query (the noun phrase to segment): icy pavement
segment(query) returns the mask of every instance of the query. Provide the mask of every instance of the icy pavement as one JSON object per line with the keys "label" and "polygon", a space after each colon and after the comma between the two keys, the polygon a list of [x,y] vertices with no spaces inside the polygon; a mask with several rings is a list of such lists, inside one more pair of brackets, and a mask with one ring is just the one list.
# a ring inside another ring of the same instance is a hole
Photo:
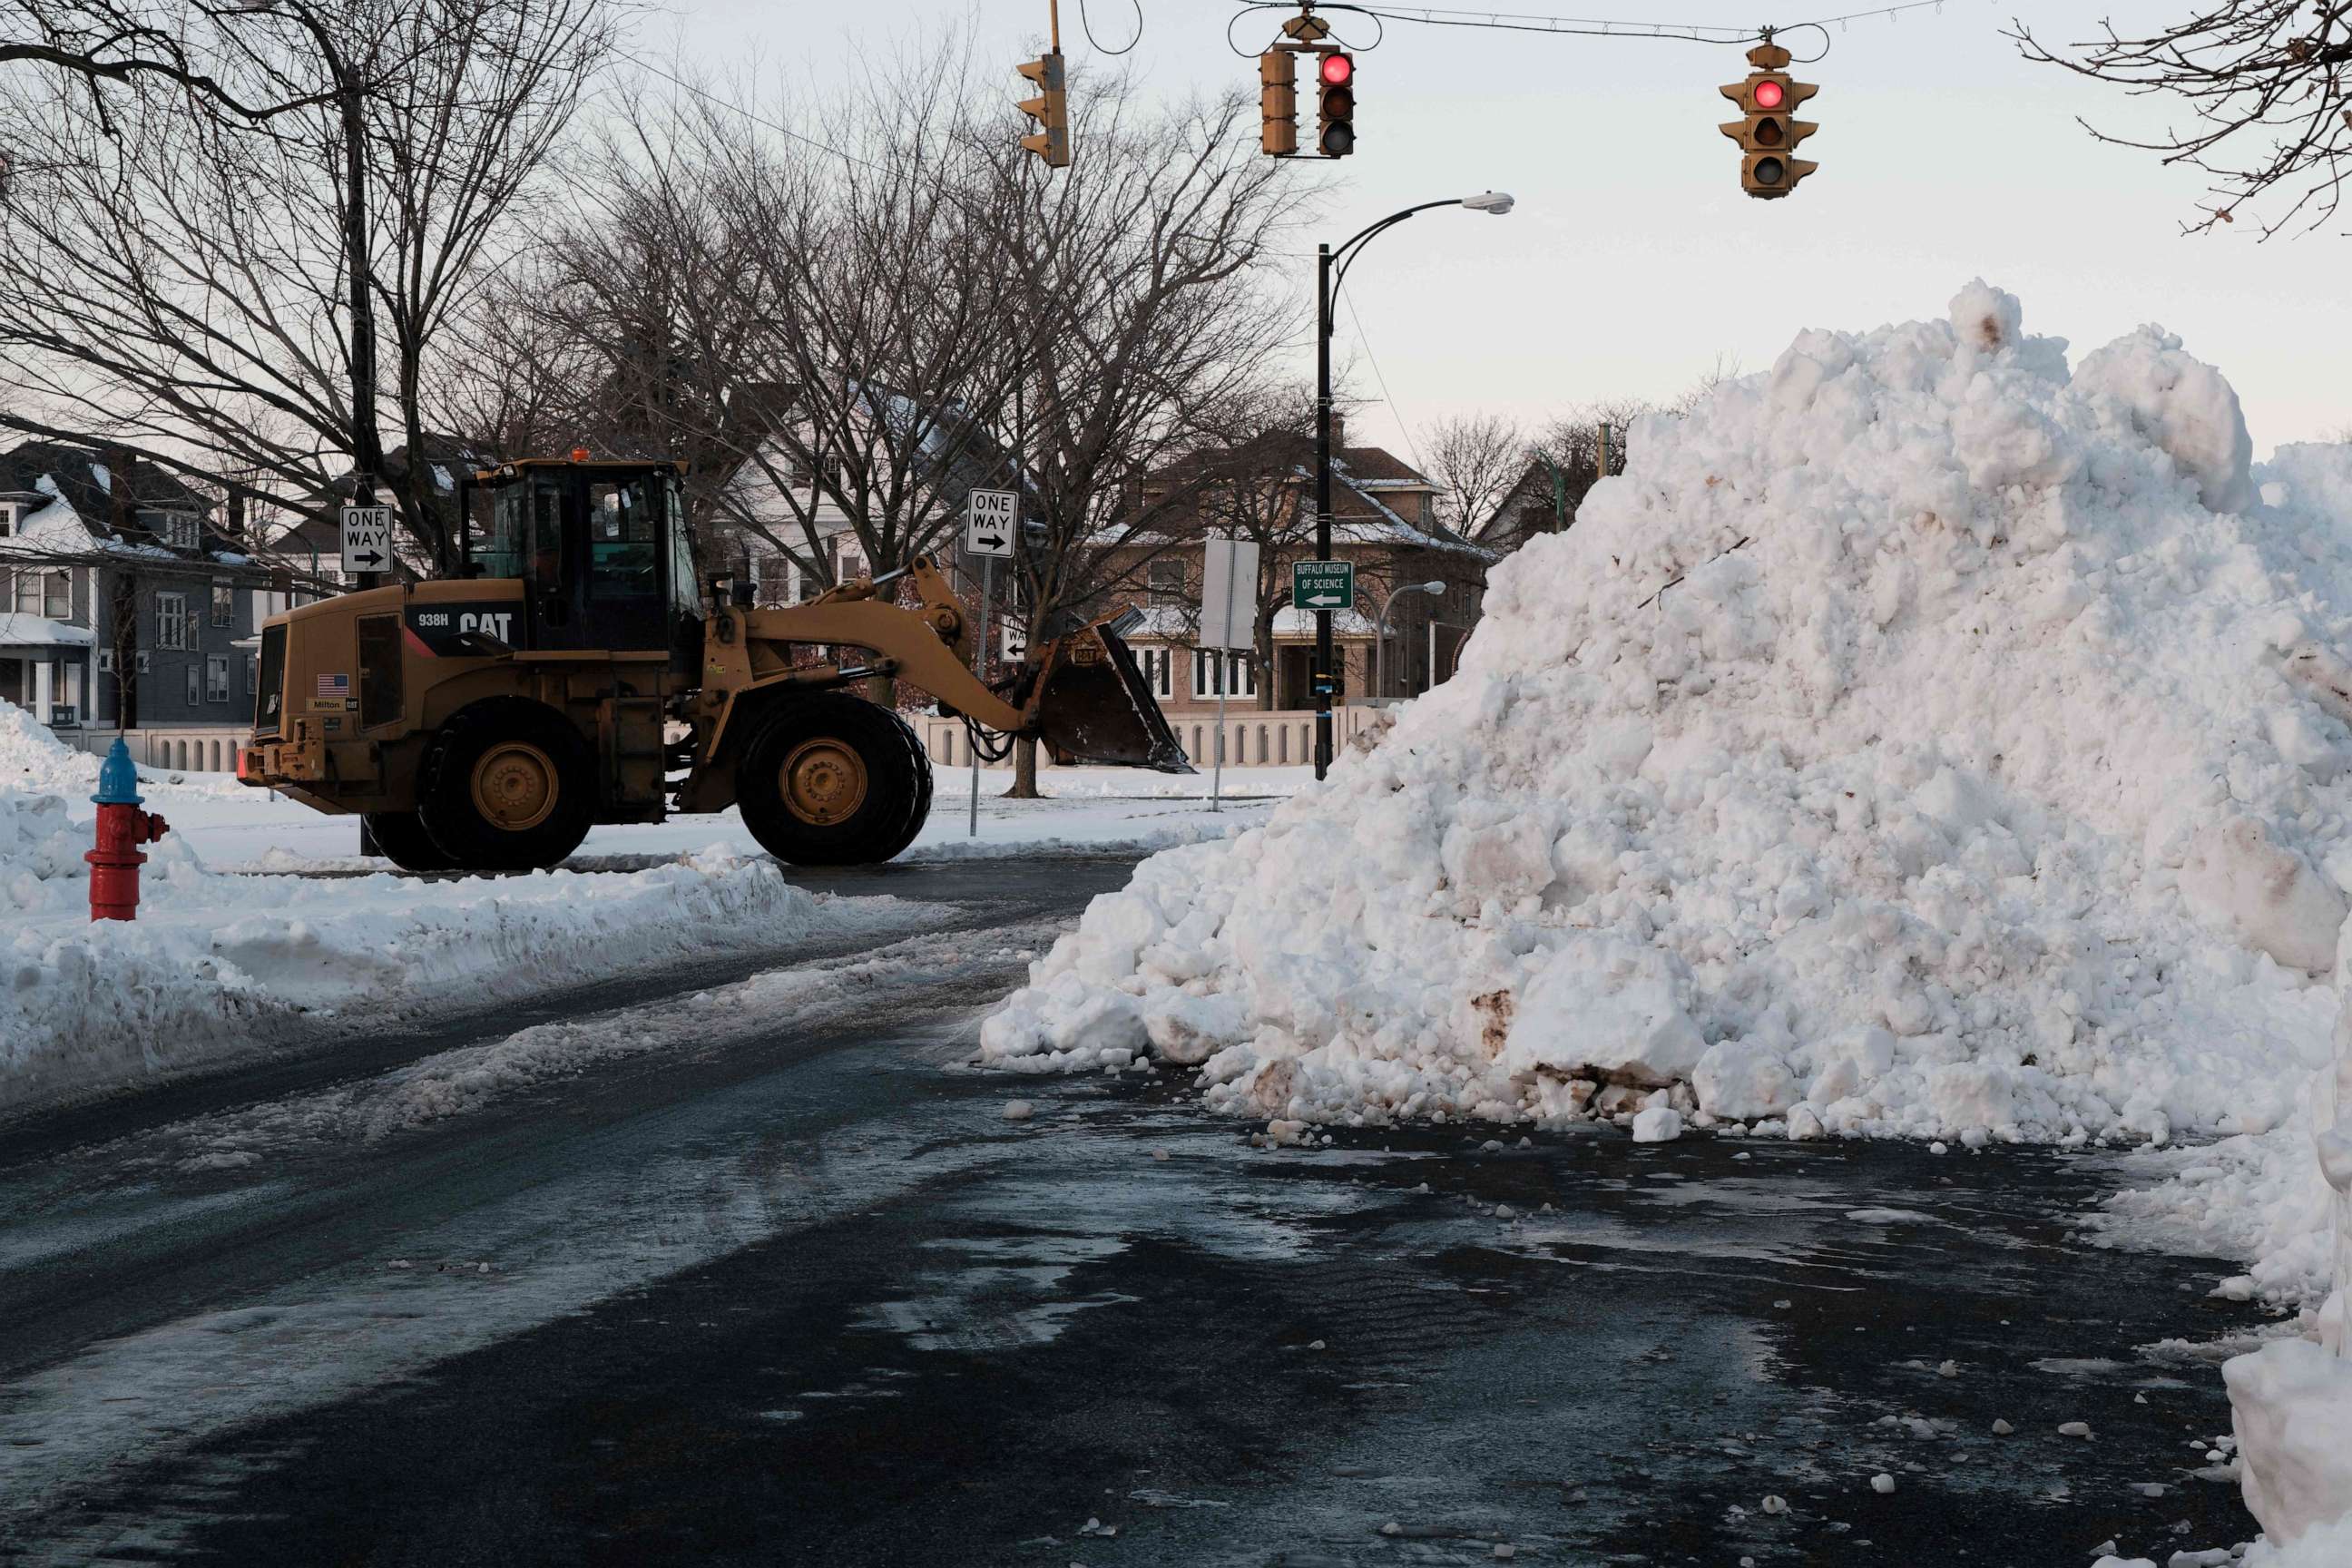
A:
{"label": "icy pavement", "polygon": [[[1006,1121],[1003,1079],[942,1068],[970,1052],[977,987],[917,987],[865,997],[854,1031],[814,1021],[682,1093],[675,1058],[636,1058],[523,1097],[572,1146],[553,1156],[514,1102],[363,1147],[276,1147],[267,1199],[322,1254],[255,1298],[175,1318],[0,1383],[5,1544],[29,1560],[326,1561],[399,1551],[415,1560],[1323,1563],[2087,1563],[2103,1542],[2153,1557],[2246,1539],[2218,1379],[2180,1341],[2259,1331],[2259,1308],[2209,1296],[2215,1271],[2162,1257],[2084,1248],[2071,1221],[2109,1178],[2098,1159],[2016,1149],[1943,1156],[1896,1144],[1636,1143],[1612,1130],[1535,1135],[1495,1147],[1454,1130],[1335,1131],[1329,1146],[1262,1148],[1150,1073],[1045,1082],[1030,1120]],[[225,1249],[240,1276],[272,1252],[256,1237]],[[222,1179],[159,1171],[157,1200]]]}

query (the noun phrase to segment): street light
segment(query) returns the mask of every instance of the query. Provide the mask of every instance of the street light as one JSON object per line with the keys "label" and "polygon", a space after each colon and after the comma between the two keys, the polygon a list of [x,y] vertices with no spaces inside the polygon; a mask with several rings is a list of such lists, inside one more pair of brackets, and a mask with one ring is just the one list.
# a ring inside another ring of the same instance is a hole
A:
{"label": "street light", "polygon": [[1423,584],[1402,585],[1392,591],[1383,606],[1378,623],[1378,635],[1375,646],[1375,695],[1386,697],[1384,673],[1385,645],[1390,634],[1389,617],[1398,600],[1406,594],[1423,594],[1441,598],[1447,589],[1443,582],[1432,581]]}
{"label": "street light", "polygon": [[[1317,548],[1318,560],[1331,561],[1331,426],[1332,402],[1330,360],[1334,296],[1354,258],[1372,237],[1421,212],[1448,205],[1502,216],[1516,205],[1508,194],[1488,191],[1460,198],[1450,198],[1411,206],[1372,224],[1338,246],[1319,245],[1318,254]],[[1334,752],[1330,702],[1334,684],[1331,610],[1318,608],[1315,666],[1312,680],[1315,704],[1315,771],[1318,781],[1326,778]]]}

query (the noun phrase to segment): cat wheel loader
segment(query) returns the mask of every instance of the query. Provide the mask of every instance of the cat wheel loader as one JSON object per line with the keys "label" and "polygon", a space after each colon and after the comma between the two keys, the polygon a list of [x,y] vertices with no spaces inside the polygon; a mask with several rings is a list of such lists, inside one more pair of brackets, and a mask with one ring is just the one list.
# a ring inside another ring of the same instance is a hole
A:
{"label": "cat wheel loader", "polygon": [[1192,772],[1111,618],[1034,647],[1016,676],[990,688],[971,672],[972,640],[963,606],[928,559],[785,608],[753,607],[748,583],[695,580],[675,465],[593,461],[576,452],[571,459],[522,461],[467,476],[458,486],[467,555],[464,577],[351,592],[269,618],[262,629],[254,736],[237,753],[237,777],[329,813],[361,815],[381,852],[411,871],[551,868],[575,851],[592,825],[642,823],[739,806],[749,832],[781,860],[813,867],[888,861],[917,836],[932,800],[930,761],[906,721],[852,690],[871,677],[890,676],[936,698],[943,712],[1005,736],[1034,736],[1058,759]]}

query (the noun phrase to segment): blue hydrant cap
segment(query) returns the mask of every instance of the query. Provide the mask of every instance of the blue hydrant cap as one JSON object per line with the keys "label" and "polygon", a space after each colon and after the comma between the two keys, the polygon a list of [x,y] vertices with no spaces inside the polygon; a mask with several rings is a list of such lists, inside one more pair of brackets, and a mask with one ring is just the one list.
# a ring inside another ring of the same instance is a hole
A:
{"label": "blue hydrant cap", "polygon": [[94,804],[142,805],[144,798],[139,794],[137,774],[124,741],[118,737],[112,743],[100,772],[98,793],[90,797]]}

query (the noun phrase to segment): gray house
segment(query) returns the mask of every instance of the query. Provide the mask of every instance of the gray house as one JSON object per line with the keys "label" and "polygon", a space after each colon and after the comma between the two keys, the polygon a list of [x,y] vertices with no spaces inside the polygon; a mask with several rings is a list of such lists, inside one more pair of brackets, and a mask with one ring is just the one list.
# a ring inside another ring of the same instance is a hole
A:
{"label": "gray house", "polygon": [[266,575],[212,521],[210,503],[165,469],[99,447],[34,440],[0,456],[0,579],[6,584],[7,612],[0,616],[0,698],[31,712],[69,742],[95,751],[127,732],[135,759],[156,765],[209,769],[234,767],[234,738],[249,727],[256,679],[254,591]]}

